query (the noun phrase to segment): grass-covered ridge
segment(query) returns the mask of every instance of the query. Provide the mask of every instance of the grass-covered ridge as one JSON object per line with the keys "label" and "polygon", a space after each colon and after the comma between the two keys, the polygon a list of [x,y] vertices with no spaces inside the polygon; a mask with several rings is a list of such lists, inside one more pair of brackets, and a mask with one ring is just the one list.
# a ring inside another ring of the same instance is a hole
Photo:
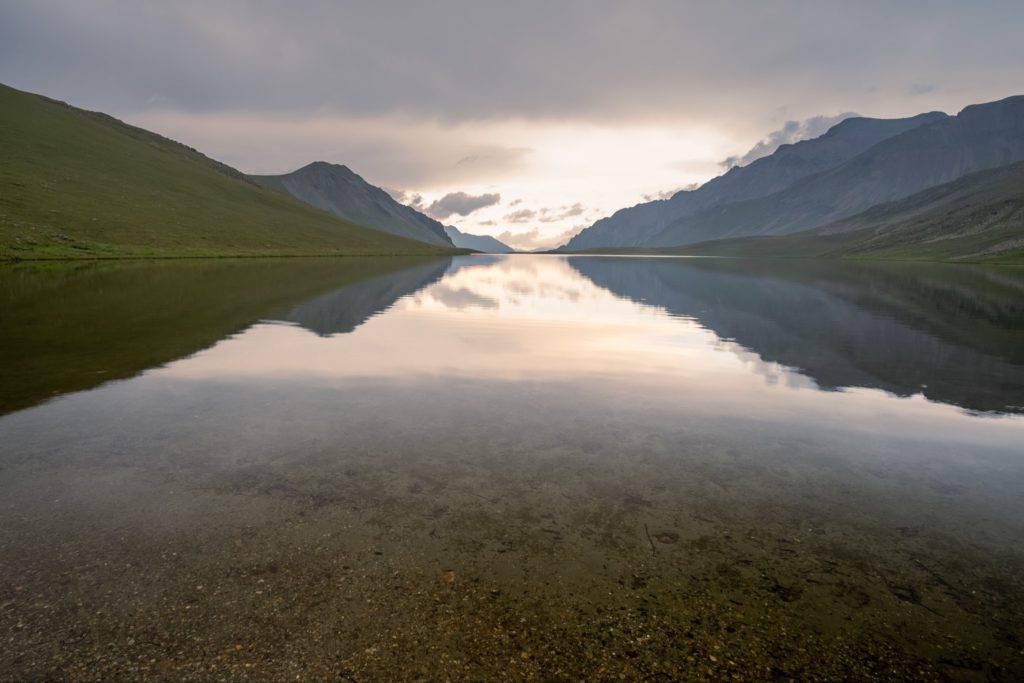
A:
{"label": "grass-covered ridge", "polygon": [[0,259],[227,256],[284,256],[443,253],[442,249],[360,226],[253,183],[241,173],[186,146],[108,116],[0,85],[0,252]]}

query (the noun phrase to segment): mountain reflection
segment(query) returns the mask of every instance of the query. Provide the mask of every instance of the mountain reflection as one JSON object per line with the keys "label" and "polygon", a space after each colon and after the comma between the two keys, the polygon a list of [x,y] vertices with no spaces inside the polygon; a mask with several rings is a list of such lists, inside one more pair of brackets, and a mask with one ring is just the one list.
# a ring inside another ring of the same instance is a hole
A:
{"label": "mountain reflection", "polygon": [[267,318],[292,320],[322,335],[350,331],[403,296],[439,279],[448,270],[452,259],[366,258],[342,259],[270,259],[178,260],[138,262],[31,264],[0,268],[0,358],[5,372],[0,373],[0,414],[21,409],[65,393],[92,388],[116,379],[122,379],[200,351]]}
{"label": "mountain reflection", "polygon": [[357,327],[371,317],[385,310],[401,297],[411,294],[440,279],[448,270],[451,258],[411,267],[392,273],[376,276],[341,288],[294,307],[284,316],[283,320],[296,323],[309,330],[323,336],[352,332]]}
{"label": "mountain reflection", "polygon": [[231,339],[172,369],[177,376],[314,377],[386,381],[441,376],[480,381],[569,383],[584,391],[614,392],[616,387],[643,385],[648,395],[703,408],[746,405],[757,411],[797,401],[809,391],[874,388],[899,397],[918,396],[978,413],[1024,413],[1024,275],[1014,270],[960,266],[706,259],[532,256],[500,257],[456,257],[449,262],[425,264],[355,282],[292,308],[284,318],[303,327],[257,326],[233,345]]}
{"label": "mountain reflection", "polygon": [[25,407],[63,393],[86,389],[163,365],[165,376],[195,379],[224,377],[404,381],[441,377],[477,382],[557,383],[608,396],[612,404],[627,394],[693,411],[773,413],[783,405],[798,412],[821,391],[865,387],[902,397],[919,395],[972,412],[1024,414],[1024,271],[966,266],[514,255],[425,260],[368,259],[142,264],[79,268],[27,268],[7,270],[0,282],[5,299],[0,355],[8,360],[0,389],[0,413]]}
{"label": "mountain reflection", "polygon": [[982,412],[1024,412],[1024,273],[1014,269],[910,264],[862,264],[804,261],[747,261],[727,259],[646,259],[603,257],[575,257],[569,262],[577,272],[619,296],[663,309],[671,315],[693,319],[722,339],[732,340],[767,361],[795,369],[826,390],[853,387],[878,388],[902,397],[921,393],[928,399]]}

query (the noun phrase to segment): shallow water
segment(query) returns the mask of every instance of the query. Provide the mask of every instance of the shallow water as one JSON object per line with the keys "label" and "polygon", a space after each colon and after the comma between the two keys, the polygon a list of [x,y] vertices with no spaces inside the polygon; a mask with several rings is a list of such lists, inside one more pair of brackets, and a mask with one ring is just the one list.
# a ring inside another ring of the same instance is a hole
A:
{"label": "shallow water", "polygon": [[359,260],[8,269],[1,273],[4,378],[0,402],[0,491],[0,678],[135,679],[605,679],[686,680],[847,679],[1020,680],[1024,670],[1024,271],[971,267],[519,255],[402,263]]}

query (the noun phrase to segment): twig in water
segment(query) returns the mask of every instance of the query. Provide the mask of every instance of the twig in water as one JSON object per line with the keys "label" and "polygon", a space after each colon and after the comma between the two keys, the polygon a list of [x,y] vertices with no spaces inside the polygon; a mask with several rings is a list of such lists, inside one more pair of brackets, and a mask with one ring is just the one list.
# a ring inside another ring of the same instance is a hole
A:
{"label": "twig in water", "polygon": [[650,545],[652,551],[652,555],[657,555],[657,550],[652,538],[649,532],[648,525],[644,522],[644,528],[647,539]]}

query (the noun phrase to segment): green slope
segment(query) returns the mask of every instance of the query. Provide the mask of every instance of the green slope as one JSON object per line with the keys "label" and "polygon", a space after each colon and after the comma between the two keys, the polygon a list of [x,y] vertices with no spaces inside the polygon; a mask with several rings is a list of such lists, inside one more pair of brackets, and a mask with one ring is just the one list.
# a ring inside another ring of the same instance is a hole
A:
{"label": "green slope", "polygon": [[783,236],[751,237],[711,241],[689,246],[646,251],[654,253],[731,256],[880,258],[910,260],[962,261],[1024,264],[1024,162],[973,174],[900,200],[879,205],[857,215],[820,228]]}
{"label": "green slope", "polygon": [[445,250],[366,228],[328,214],[299,201],[252,183],[244,175],[183,145],[99,113],[88,112],[57,101],[0,85],[0,258],[63,258],[274,255],[327,255],[440,253]]}

